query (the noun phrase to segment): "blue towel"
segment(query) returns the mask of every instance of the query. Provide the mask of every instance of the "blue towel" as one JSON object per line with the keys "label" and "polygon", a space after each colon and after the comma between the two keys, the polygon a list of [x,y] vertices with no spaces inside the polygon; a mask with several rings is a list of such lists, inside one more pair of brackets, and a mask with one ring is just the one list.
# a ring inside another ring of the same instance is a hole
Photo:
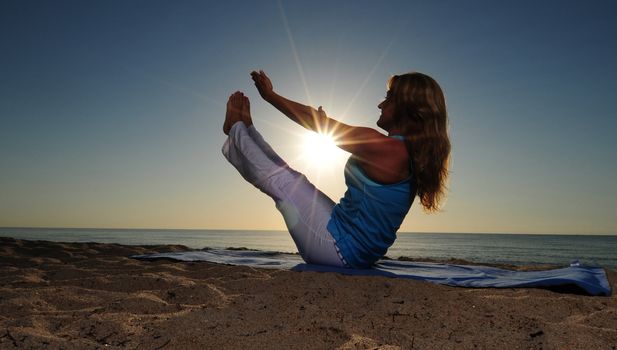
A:
{"label": "blue towel", "polygon": [[549,270],[537,271],[515,271],[486,266],[462,265],[439,263],[381,260],[370,269],[350,269],[304,263],[298,255],[273,252],[242,250],[223,250],[214,249],[210,250],[152,254],[131,256],[132,258],[145,260],[164,259],[171,259],[181,261],[203,261],[226,264],[300,271],[333,272],[349,275],[372,275],[419,280],[459,287],[485,287],[502,288],[525,287],[541,287],[545,288],[577,286],[588,294],[610,296],[611,290],[604,269],[599,267],[573,266]]}

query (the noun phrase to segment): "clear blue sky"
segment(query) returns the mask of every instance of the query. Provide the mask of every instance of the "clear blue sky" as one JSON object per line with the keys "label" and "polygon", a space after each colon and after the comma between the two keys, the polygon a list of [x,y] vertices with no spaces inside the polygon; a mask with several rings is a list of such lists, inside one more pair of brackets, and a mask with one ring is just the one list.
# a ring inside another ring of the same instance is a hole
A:
{"label": "clear blue sky", "polygon": [[233,3],[196,1],[15,1],[0,1],[0,226],[285,229],[272,201],[243,181],[221,155],[223,110],[228,94],[239,89],[250,97],[255,123],[277,151],[336,201],[344,194],[343,159],[327,167],[303,161],[299,135],[305,132],[260,99],[249,78],[249,71],[261,68],[270,75],[278,92],[304,103],[323,106],[329,115],[355,125],[373,126],[380,113],[376,106],[385,93],[385,83],[389,75],[417,70],[433,76],[446,91],[453,148],[449,198],[441,214],[427,215],[415,203],[401,230],[442,232],[617,233],[617,161],[617,117],[614,108],[617,97],[617,4],[613,1],[464,1],[252,1]]}

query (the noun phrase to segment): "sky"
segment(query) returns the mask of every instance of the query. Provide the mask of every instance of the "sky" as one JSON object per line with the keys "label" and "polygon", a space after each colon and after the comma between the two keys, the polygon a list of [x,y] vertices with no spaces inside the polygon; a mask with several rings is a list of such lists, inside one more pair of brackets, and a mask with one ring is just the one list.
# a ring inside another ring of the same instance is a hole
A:
{"label": "sky", "polygon": [[313,162],[303,140],[306,132],[260,98],[248,73],[261,68],[271,77],[276,92],[301,103],[323,107],[329,116],[352,125],[374,127],[380,112],[377,106],[385,95],[388,77],[416,70],[436,78],[446,94],[452,150],[448,197],[441,213],[424,214],[417,199],[399,231],[404,232],[455,232],[617,234],[617,159],[617,116],[613,109],[617,96],[617,4],[613,1],[233,1],[7,1],[0,3],[0,227],[72,227],[285,230],[284,222],[272,200],[243,180],[220,153],[225,137],[222,131],[226,100],[233,91],[242,90],[249,98],[255,125],[280,155],[336,202],[345,192],[343,169],[347,154],[341,151],[332,162]]}

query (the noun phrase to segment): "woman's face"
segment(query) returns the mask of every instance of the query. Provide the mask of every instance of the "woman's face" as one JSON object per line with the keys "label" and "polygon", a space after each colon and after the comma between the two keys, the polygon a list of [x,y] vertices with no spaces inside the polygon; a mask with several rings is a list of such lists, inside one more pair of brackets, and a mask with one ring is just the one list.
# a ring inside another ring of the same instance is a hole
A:
{"label": "woman's face", "polygon": [[393,99],[391,95],[391,91],[388,91],[386,97],[378,106],[379,109],[381,109],[381,114],[379,120],[377,121],[377,125],[384,130],[389,131],[393,127],[394,121],[394,111],[395,113],[394,103]]}

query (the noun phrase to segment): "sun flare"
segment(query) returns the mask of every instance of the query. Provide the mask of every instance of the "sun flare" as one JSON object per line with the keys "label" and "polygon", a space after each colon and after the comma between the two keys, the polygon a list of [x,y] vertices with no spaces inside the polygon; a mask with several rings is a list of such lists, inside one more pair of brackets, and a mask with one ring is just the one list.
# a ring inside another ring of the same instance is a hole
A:
{"label": "sun flare", "polygon": [[335,138],[330,134],[311,132],[306,132],[304,135],[304,140],[302,148],[303,157],[307,163],[308,163],[312,166],[317,166],[322,167],[327,166],[342,160],[345,156],[345,152],[340,149],[336,144]]}

